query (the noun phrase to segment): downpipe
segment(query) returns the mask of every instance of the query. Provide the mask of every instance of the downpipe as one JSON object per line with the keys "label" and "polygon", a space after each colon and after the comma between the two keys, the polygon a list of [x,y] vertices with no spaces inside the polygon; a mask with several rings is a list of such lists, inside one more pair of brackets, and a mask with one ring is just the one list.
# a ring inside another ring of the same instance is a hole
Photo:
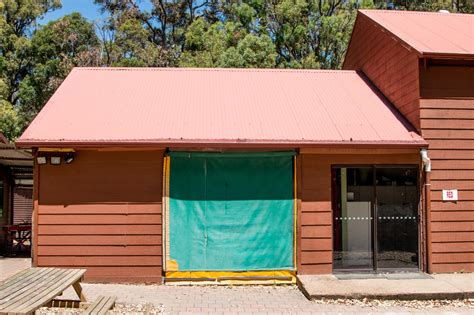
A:
{"label": "downpipe", "polygon": [[426,221],[425,225],[426,229],[426,260],[427,258],[426,271],[428,273],[432,273],[432,246],[431,223],[431,161],[428,155],[428,149],[424,148],[420,150],[420,151],[425,177],[424,186],[425,202],[424,206],[425,210],[425,215]]}

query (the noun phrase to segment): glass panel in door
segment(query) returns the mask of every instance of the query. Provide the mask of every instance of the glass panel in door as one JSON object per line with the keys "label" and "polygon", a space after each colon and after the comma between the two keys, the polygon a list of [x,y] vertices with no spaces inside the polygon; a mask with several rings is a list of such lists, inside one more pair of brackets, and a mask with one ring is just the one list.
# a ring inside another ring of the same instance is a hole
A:
{"label": "glass panel in door", "polygon": [[377,207],[376,211],[377,217],[377,252],[376,257],[378,269],[409,269],[418,267],[418,195],[417,176],[418,172],[416,167],[408,167],[392,168],[384,167],[382,168],[376,168],[376,193]]}
{"label": "glass panel in door", "polygon": [[372,241],[372,217],[374,194],[374,169],[371,167],[363,167],[361,168],[338,168],[333,171],[335,197],[332,198],[335,202],[334,207],[334,269],[362,269],[373,270]]}

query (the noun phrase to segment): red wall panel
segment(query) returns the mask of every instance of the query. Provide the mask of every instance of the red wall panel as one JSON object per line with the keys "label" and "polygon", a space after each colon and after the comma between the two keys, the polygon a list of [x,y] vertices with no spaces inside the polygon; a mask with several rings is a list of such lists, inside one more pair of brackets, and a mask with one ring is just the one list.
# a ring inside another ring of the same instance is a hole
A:
{"label": "red wall panel", "polygon": [[162,222],[161,218],[163,151],[105,151],[81,150],[76,153],[73,163],[56,166],[47,164],[39,166],[39,170],[36,174],[38,183],[38,222],[35,261],[38,266],[49,266],[83,268],[88,270],[85,276],[87,281],[116,282],[161,282],[162,273]]}

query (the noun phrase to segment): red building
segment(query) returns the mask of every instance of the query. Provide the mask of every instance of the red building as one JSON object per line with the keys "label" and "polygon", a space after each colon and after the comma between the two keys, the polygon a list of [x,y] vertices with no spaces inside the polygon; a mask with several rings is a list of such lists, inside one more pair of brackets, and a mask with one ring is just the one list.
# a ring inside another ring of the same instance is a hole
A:
{"label": "red building", "polygon": [[[360,11],[355,24],[350,45],[345,60],[344,69],[353,69],[362,71],[369,79],[417,129],[419,133],[429,144],[429,155],[432,161],[431,178],[426,183],[431,190],[427,195],[431,201],[427,204],[429,208],[426,234],[428,262],[427,270],[434,272],[474,271],[474,28],[474,15],[416,12]],[[456,202],[443,202],[443,190],[457,189],[458,197]]]}
{"label": "red building", "polygon": [[[473,270],[472,139],[473,88],[472,84],[474,47],[464,44],[466,36],[472,40],[474,35],[466,31],[474,16],[400,12],[360,11],[344,65],[347,70],[337,71],[316,70],[75,68],[19,140],[18,145],[35,149],[34,265],[40,266],[86,267],[89,281],[167,281],[190,280],[223,281],[294,281],[294,275],[347,271],[387,271],[422,270],[431,272]],[[440,52],[424,51],[422,40],[451,34],[449,50],[440,58]],[[396,19],[405,19],[418,23],[412,44],[404,35],[415,27]],[[403,25],[402,36],[391,30],[391,25]]]}

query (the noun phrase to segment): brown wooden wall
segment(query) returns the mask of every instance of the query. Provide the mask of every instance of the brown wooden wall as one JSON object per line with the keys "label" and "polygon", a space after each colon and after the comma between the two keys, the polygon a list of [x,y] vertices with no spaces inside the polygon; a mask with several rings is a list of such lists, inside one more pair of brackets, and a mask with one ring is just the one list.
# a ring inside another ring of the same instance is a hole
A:
{"label": "brown wooden wall", "polygon": [[366,150],[342,150],[343,154],[336,154],[337,150],[320,153],[316,151],[312,154],[304,153],[300,156],[298,169],[300,178],[299,182],[300,197],[300,204],[298,216],[298,270],[298,274],[319,274],[332,272],[332,260],[333,238],[331,194],[331,169],[332,165],[350,164],[354,165],[371,164],[411,164],[420,165],[420,155],[418,150],[407,151],[397,150],[372,150],[372,155]]}
{"label": "brown wooden wall", "polygon": [[420,93],[421,98],[464,99],[474,99],[474,65],[430,65],[431,62],[441,62],[439,61],[429,61],[426,68],[423,63],[420,66]]}
{"label": "brown wooden wall", "polygon": [[359,13],[354,27],[350,44],[344,62],[343,68],[349,70],[361,70],[370,80],[397,108],[416,128],[419,128],[419,107],[418,103],[419,95],[419,78],[418,57],[415,52],[406,47],[396,40],[394,36],[390,34],[364,15]]}
{"label": "brown wooden wall", "polygon": [[84,150],[77,152],[73,164],[56,166],[47,164],[39,166],[39,172],[35,174],[39,184],[37,247],[34,251],[36,265],[41,266],[50,266],[87,268],[86,280],[105,282],[161,282],[162,266],[162,223],[161,216],[163,151],[128,151],[116,152]]}
{"label": "brown wooden wall", "polygon": [[[429,155],[432,160],[432,201],[431,205],[432,229],[432,272],[441,272],[474,271],[474,98],[472,99],[424,99],[420,100],[422,136],[429,142]],[[442,189],[458,189],[459,195],[459,202],[442,202]],[[474,96],[474,89],[470,93]],[[430,88],[430,94],[434,93]]]}

